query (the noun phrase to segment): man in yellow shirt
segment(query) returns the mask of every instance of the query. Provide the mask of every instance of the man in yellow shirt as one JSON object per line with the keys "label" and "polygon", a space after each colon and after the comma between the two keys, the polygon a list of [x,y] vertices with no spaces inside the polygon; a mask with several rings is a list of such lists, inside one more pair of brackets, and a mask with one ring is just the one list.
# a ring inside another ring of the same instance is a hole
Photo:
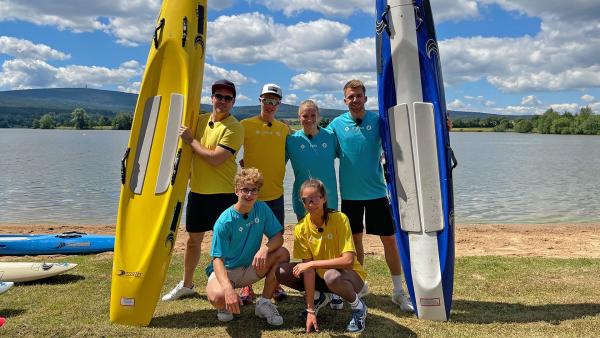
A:
{"label": "man in yellow shirt", "polygon": [[236,92],[235,85],[229,81],[224,79],[215,81],[212,86],[212,99],[213,110],[212,114],[202,114],[199,119],[195,136],[188,127],[182,125],[179,131],[182,140],[193,148],[192,168],[186,215],[186,230],[189,236],[186,245],[186,249],[184,257],[184,273],[183,280],[171,291],[161,299],[165,301],[175,300],[194,293],[193,275],[201,254],[201,245],[205,231],[212,231],[214,224],[221,213],[237,201],[234,185],[234,180],[237,170],[235,154],[240,150],[244,139],[244,129],[237,119],[230,113],[235,102]]}
{"label": "man in yellow shirt", "polygon": [[[241,121],[245,131],[244,138],[244,156],[240,163],[244,167],[255,167],[263,174],[264,184],[259,194],[258,199],[265,202],[271,209],[282,226],[285,226],[284,219],[284,213],[283,181],[285,174],[285,156],[286,138],[290,132],[288,125],[274,118],[282,100],[282,90],[278,85],[270,83],[263,86],[259,99],[261,110],[259,115]],[[242,301],[246,304],[251,303],[254,297],[250,286],[241,289]],[[274,294],[275,299],[279,301],[286,297],[285,292],[278,284]]]}

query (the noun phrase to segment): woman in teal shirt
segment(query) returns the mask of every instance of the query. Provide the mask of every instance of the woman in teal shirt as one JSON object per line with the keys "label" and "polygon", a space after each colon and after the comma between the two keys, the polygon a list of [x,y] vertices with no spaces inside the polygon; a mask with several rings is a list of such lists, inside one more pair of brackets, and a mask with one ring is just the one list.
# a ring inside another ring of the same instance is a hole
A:
{"label": "woman in teal shirt", "polygon": [[329,207],[336,210],[338,209],[338,193],[334,162],[337,152],[337,140],[333,132],[317,126],[320,118],[318,105],[313,100],[306,100],[301,103],[299,107],[298,117],[303,129],[297,131],[288,137],[286,143],[286,156],[291,162],[295,177],[292,195],[293,208],[298,220],[304,218],[306,211],[302,202],[299,198],[299,189],[302,183],[309,179],[319,179],[324,183],[328,194]]}

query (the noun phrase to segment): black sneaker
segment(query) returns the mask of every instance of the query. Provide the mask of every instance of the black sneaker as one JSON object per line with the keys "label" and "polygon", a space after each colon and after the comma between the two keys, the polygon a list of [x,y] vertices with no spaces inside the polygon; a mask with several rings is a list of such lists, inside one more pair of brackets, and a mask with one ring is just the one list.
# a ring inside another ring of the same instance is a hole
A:
{"label": "black sneaker", "polygon": [[[331,302],[332,298],[332,296],[330,293],[320,292],[320,294],[319,298],[314,301],[314,307],[315,315],[317,315],[320,309],[324,307]],[[299,318],[300,317],[305,319],[307,315],[307,310],[303,310],[300,314]]]}

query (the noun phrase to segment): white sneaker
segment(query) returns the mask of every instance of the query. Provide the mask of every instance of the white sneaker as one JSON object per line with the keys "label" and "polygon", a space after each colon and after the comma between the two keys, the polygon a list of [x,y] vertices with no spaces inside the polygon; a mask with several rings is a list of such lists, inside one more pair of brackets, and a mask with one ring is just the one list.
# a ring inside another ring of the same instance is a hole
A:
{"label": "white sneaker", "polygon": [[358,296],[358,297],[362,299],[364,297],[369,294],[369,290],[368,283],[369,282],[365,281],[363,286],[361,290],[359,291]]}
{"label": "white sneaker", "polygon": [[162,297],[162,301],[171,301],[176,300],[185,296],[188,296],[196,293],[193,289],[193,284],[191,288],[186,287],[183,285],[183,281],[179,282],[177,286],[168,293]]}
{"label": "white sneaker", "polygon": [[228,322],[234,319],[234,317],[232,313],[224,309],[218,309],[217,312],[217,317],[219,321],[224,322]]}
{"label": "white sneaker", "polygon": [[414,308],[409,298],[405,295],[403,291],[397,292],[394,291],[392,295],[392,302],[400,307],[401,311],[406,312],[414,312]]}
{"label": "white sneaker", "polygon": [[260,297],[256,304],[255,311],[255,315],[261,318],[266,319],[268,324],[275,326],[279,326],[283,324],[283,320],[282,316],[278,312],[277,308],[271,301],[264,298]]}

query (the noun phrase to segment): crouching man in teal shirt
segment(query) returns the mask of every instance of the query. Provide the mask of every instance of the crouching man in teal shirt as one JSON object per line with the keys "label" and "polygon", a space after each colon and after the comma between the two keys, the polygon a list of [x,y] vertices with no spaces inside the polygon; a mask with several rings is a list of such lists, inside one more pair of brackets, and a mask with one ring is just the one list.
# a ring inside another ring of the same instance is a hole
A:
{"label": "crouching man in teal shirt", "polygon": [[[275,272],[278,265],[283,262],[289,262],[290,256],[288,250],[283,247],[283,228],[267,204],[261,201],[257,201],[258,194],[263,182],[263,177],[257,168],[245,168],[235,176],[235,192],[238,198],[237,203],[225,210],[214,224],[211,253],[212,261],[206,269],[208,280],[206,290],[208,299],[217,310],[217,318],[221,321],[226,322],[233,319],[233,314],[239,314],[241,301],[235,289],[250,285],[265,277],[263,295],[256,300],[255,316],[266,319],[268,324],[278,326],[283,324],[283,319],[271,299],[276,286]],[[262,245],[263,234],[267,236],[268,240],[266,244]]]}

